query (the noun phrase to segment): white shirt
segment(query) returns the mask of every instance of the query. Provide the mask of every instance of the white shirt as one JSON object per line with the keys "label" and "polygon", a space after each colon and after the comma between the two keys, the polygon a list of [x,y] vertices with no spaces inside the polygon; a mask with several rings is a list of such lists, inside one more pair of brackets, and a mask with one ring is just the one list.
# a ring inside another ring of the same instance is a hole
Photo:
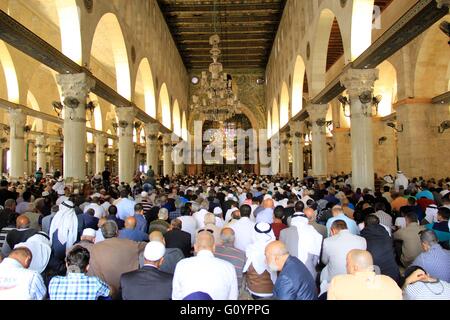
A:
{"label": "white shirt", "polygon": [[94,216],[99,219],[103,217],[106,217],[106,213],[103,207],[95,203],[91,203],[87,205],[86,205],[83,210],[83,213],[86,213],[89,209],[93,209],[95,212]]}
{"label": "white shirt", "polygon": [[176,219],[179,219],[182,223],[182,229],[180,230],[187,232],[191,235],[191,245],[193,246],[195,243],[195,233],[197,229],[197,223],[195,218],[191,216],[181,216]]}
{"label": "white shirt", "polygon": [[215,258],[211,251],[203,250],[198,252],[196,257],[187,258],[179,261],[176,267],[173,280],[172,300],[182,300],[187,296],[195,292],[203,292],[209,294],[213,300],[238,300],[238,285],[236,272],[234,266],[230,263],[221,259]]}
{"label": "white shirt", "polygon": [[241,219],[237,220],[229,226],[235,233],[235,248],[236,248],[245,252],[250,244],[253,242],[252,235],[254,231],[255,223],[251,221],[248,217],[242,217]]}
{"label": "white shirt", "polygon": [[196,212],[191,216],[195,218],[197,224],[197,228],[201,229],[204,228],[205,224],[204,223],[204,219],[207,213],[209,212],[205,209],[200,209],[200,210]]}
{"label": "white shirt", "polygon": [[117,204],[116,206],[118,210],[117,217],[118,218],[124,221],[127,217],[134,216],[135,212],[134,210],[135,202],[126,198],[122,198]]}
{"label": "white shirt", "polygon": [[24,268],[19,262],[14,259],[9,258],[5,258],[0,265],[0,300],[42,300],[45,296],[47,291],[42,278],[38,272]]}
{"label": "white shirt", "polygon": [[101,206],[107,214],[109,208],[111,205],[112,204],[108,201],[107,201],[102,204],[101,205]]}
{"label": "white shirt", "polygon": [[215,225],[220,228],[223,228],[225,225],[225,223],[223,219],[219,217],[216,216],[215,218],[216,222]]}

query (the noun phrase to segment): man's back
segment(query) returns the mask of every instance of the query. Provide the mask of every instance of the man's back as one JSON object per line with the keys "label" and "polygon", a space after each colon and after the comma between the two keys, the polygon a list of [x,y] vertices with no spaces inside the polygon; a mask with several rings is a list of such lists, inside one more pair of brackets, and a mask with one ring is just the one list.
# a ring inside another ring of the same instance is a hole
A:
{"label": "man's back", "polygon": [[164,236],[166,244],[166,248],[179,248],[183,253],[185,257],[189,257],[191,254],[190,255],[191,247],[191,238],[190,234],[181,230],[177,229],[173,229],[173,230],[167,232]]}
{"label": "man's back", "polygon": [[97,276],[110,285],[115,295],[120,285],[120,278],[121,274],[138,269],[138,264],[139,252],[144,249],[145,243],[139,243],[126,239],[111,238],[95,244],[92,248],[91,252],[90,265],[88,275],[92,275]]}
{"label": "man's back", "polygon": [[189,233],[191,237],[191,245],[193,246],[195,242],[195,239],[197,227],[197,223],[195,218],[191,216],[181,216],[177,218],[182,222],[182,230]]}
{"label": "man's back", "polygon": [[419,232],[425,229],[425,228],[417,223],[410,223],[404,228],[399,230],[393,234],[394,239],[403,241],[402,248],[402,252],[401,261],[405,267],[408,267],[413,261],[422,251],[421,243],[420,241]]}
{"label": "man's back", "polygon": [[147,241],[148,241],[148,234],[136,229],[121,229],[119,233],[119,238],[123,239],[127,239],[138,242]]}
{"label": "man's back", "polygon": [[360,233],[359,229],[355,221],[349,218],[344,214],[343,213],[331,218],[327,220],[326,227],[328,232],[328,236],[332,235],[331,234],[331,227],[334,221],[340,220],[344,221],[347,225],[348,230],[353,234],[355,235],[359,235]]}
{"label": "man's back", "polygon": [[322,261],[326,266],[322,272],[321,281],[325,280],[329,282],[333,279],[334,276],[347,273],[346,266],[346,259],[349,252],[354,249],[366,250],[367,246],[365,238],[351,234],[348,230],[341,230],[338,234],[329,238],[325,239],[323,244]]}
{"label": "man's back", "polygon": [[249,219],[250,218],[245,217],[238,220],[233,224],[229,227],[235,232],[235,247],[240,250],[246,251],[248,246],[252,243],[252,233],[256,224]]}
{"label": "man's back", "polygon": [[296,227],[295,226],[291,226],[291,227],[285,229],[281,231],[280,236],[280,241],[281,241],[285,244],[288,251],[290,255],[294,257],[298,257],[298,232]]}
{"label": "man's back", "polygon": [[238,282],[238,288],[241,288],[243,275],[243,269],[245,265],[246,261],[246,255],[244,251],[238,249],[231,246],[220,245],[216,245],[214,256],[218,258],[230,262],[234,266],[236,271]]}
{"label": "man's back", "polygon": [[121,280],[122,296],[123,300],[170,300],[172,295],[172,285],[173,277],[172,275],[159,270],[152,266],[145,266],[138,270],[126,273],[121,276]]}
{"label": "man's back", "polygon": [[237,278],[235,269],[231,263],[214,257],[212,252],[208,251],[200,251],[196,257],[185,259],[180,261],[177,266],[174,274],[172,300],[182,300],[188,295],[195,292],[204,292],[208,294],[215,300],[237,300],[238,296]]}
{"label": "man's back", "polygon": [[438,244],[433,244],[429,250],[420,254],[414,261],[411,265],[422,267],[431,277],[445,281],[450,283],[450,251],[444,249]]}
{"label": "man's back", "polygon": [[328,291],[328,300],[402,300],[402,291],[398,286],[394,280],[387,276],[381,275],[377,275],[373,272],[360,272],[353,275],[339,275],[333,278]]}
{"label": "man's back", "polygon": [[121,198],[119,202],[118,202],[116,206],[117,208],[117,217],[123,220],[130,216],[134,216],[135,212],[134,211],[135,202],[126,198]]}

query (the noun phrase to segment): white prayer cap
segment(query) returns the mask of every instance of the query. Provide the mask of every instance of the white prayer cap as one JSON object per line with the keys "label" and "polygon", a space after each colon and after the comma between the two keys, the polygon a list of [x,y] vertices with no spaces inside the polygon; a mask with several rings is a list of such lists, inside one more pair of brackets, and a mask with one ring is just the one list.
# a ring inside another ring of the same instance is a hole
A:
{"label": "white prayer cap", "polygon": [[215,207],[213,212],[215,216],[216,215],[221,215],[223,212],[221,208],[219,207]]}
{"label": "white prayer cap", "polygon": [[95,237],[96,235],[96,231],[94,229],[90,228],[87,228],[83,230],[82,236],[84,236]]}
{"label": "white prayer cap", "polygon": [[45,191],[42,193],[42,197],[45,197],[50,195],[49,192]]}
{"label": "white prayer cap", "polygon": [[263,199],[263,200],[272,199],[272,196],[270,194],[266,194]]}
{"label": "white prayer cap", "polygon": [[146,198],[144,197],[148,197],[148,193],[144,191],[142,192],[141,193],[141,197]]}
{"label": "white prayer cap", "polygon": [[58,182],[62,182],[63,181],[63,177],[61,175],[58,179]]}
{"label": "white prayer cap", "polygon": [[144,257],[146,260],[154,262],[160,260],[164,255],[166,250],[165,247],[161,242],[157,241],[152,241],[146,245],[144,253]]}

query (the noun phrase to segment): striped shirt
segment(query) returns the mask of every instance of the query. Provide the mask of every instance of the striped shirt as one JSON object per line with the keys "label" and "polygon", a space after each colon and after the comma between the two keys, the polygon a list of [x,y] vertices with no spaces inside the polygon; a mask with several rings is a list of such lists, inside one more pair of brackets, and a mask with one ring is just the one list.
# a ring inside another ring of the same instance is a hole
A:
{"label": "striped shirt", "polygon": [[380,221],[380,225],[381,224],[389,228],[391,228],[393,224],[393,220],[391,216],[383,211],[379,210],[381,211],[377,211],[374,215],[378,217]]}
{"label": "striped shirt", "polygon": [[405,300],[450,300],[450,284],[444,281],[440,280],[437,282],[425,282],[419,281],[409,285],[404,289],[403,296]]}
{"label": "striped shirt", "polygon": [[65,277],[58,276],[51,279],[49,286],[49,292],[50,300],[96,300],[100,297],[105,297],[109,296],[110,292],[108,285],[97,277],[89,276],[82,273],[67,273],[69,274]]}
{"label": "striped shirt", "polygon": [[214,252],[215,257],[229,262],[234,266],[236,271],[238,282],[238,288],[241,288],[243,276],[243,269],[246,262],[246,255],[244,251],[238,249],[231,246],[221,245],[217,245],[215,249],[215,254]]}
{"label": "striped shirt", "polygon": [[151,209],[153,206],[148,200],[144,199],[140,201],[142,202],[141,203],[143,207],[143,209],[145,213],[149,213]]}
{"label": "striped shirt", "polygon": [[429,250],[420,254],[414,261],[412,265],[421,267],[432,277],[448,282],[450,282],[450,251],[444,249],[438,244],[434,244]]}

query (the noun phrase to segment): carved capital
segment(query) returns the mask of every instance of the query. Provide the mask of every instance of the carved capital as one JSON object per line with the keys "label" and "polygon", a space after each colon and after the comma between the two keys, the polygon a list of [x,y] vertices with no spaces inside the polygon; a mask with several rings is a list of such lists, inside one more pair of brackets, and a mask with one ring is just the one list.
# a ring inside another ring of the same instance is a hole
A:
{"label": "carved capital", "polygon": [[311,121],[314,126],[318,120],[326,118],[326,117],[328,110],[328,105],[324,104],[322,105],[314,104],[310,104],[309,106],[308,104],[307,110]]}
{"label": "carved capital", "polygon": [[56,76],[57,83],[61,89],[62,97],[67,98],[77,98],[80,102],[84,101],[91,90],[95,85],[95,81],[84,73],[80,73],[78,74],[60,74]]}
{"label": "carved capital", "polygon": [[351,97],[360,96],[364,92],[369,91],[373,91],[375,81],[379,79],[379,69],[350,69],[344,73],[340,80],[341,84],[347,89],[348,93]]}

